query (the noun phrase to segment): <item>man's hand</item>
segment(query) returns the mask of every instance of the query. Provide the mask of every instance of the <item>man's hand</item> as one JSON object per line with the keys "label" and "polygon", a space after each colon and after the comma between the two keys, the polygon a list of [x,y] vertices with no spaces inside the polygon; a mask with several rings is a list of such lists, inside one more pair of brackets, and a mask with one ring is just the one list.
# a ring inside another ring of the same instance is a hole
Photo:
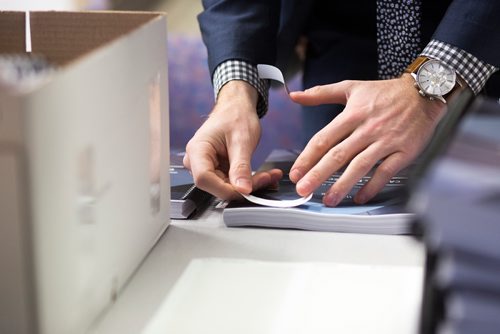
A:
{"label": "man's hand", "polygon": [[308,195],[321,185],[331,174],[346,165],[346,170],[336,183],[328,190],[323,199],[325,205],[336,206],[349,192],[360,178],[366,175],[379,160],[383,160],[370,180],[357,194],[354,199],[356,203],[364,203],[376,195],[397,172],[409,165],[424,148],[446,110],[446,105],[439,101],[431,101],[421,96],[413,86],[414,80],[409,74],[404,74],[401,78],[381,81],[344,81],[329,85],[314,87],[303,92],[292,92],[291,97],[295,102],[305,105],[334,104],[346,104],[344,111],[325,127],[313,136],[292,167],[290,173],[291,180],[297,184],[297,193],[303,196]]}
{"label": "man's hand", "polygon": [[256,110],[258,94],[252,86],[242,81],[230,81],[220,90],[217,102],[212,112],[206,121],[187,144],[184,165],[191,170],[195,183],[198,187],[222,199],[232,199],[238,197],[238,192],[248,194],[255,190],[277,182],[282,176],[282,172],[278,170],[258,173],[252,176],[251,157],[260,139],[261,129]]}

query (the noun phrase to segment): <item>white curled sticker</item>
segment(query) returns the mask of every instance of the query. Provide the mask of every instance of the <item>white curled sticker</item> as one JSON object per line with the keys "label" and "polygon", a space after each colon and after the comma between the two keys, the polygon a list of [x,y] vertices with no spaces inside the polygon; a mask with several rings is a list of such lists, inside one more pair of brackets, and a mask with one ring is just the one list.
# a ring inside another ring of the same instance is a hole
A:
{"label": "white curled sticker", "polygon": [[258,74],[260,79],[268,79],[277,81],[283,84],[288,95],[289,93],[290,95],[290,91],[286,83],[283,75],[281,71],[281,70],[274,66],[270,65],[262,64],[258,64],[257,67]]}
{"label": "white curled sticker", "polygon": [[240,194],[249,201],[253,203],[265,206],[273,207],[286,208],[295,207],[303,204],[309,201],[312,198],[313,194],[312,192],[309,196],[303,197],[297,199],[289,200],[273,200],[257,197],[253,195]]}

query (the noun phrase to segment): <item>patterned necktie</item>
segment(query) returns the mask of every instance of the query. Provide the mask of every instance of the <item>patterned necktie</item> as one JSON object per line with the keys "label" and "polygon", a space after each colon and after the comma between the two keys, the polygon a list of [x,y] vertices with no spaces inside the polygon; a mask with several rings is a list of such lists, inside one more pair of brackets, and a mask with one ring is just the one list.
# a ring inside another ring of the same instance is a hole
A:
{"label": "patterned necktie", "polygon": [[389,79],[399,76],[404,70],[419,54],[421,46],[420,44],[421,40],[420,34],[421,28],[421,0],[377,0],[377,34],[378,56],[378,74],[380,79]]}

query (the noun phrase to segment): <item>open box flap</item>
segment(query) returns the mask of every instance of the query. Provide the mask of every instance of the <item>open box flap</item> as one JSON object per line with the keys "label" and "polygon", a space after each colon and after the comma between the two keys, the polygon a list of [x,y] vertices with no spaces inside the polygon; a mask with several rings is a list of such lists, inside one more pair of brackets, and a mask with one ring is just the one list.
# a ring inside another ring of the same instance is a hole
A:
{"label": "open box flap", "polygon": [[[129,33],[140,26],[159,17],[159,13],[145,12],[116,12],[112,11],[84,12],[63,12],[57,11],[38,12],[30,12],[31,38],[32,52],[44,56],[49,62],[59,65],[65,65],[93,50]],[[0,12],[0,53],[26,53],[25,20],[25,12]]]}

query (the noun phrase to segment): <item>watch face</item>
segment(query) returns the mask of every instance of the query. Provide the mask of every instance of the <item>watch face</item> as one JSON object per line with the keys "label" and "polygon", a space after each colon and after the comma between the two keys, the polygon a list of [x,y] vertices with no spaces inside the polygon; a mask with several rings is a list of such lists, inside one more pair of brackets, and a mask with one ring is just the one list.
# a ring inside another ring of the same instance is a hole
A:
{"label": "watch face", "polygon": [[450,68],[435,60],[429,60],[422,65],[419,69],[416,76],[416,80],[420,88],[425,94],[433,96],[442,96],[450,92],[456,84],[456,73]]}

